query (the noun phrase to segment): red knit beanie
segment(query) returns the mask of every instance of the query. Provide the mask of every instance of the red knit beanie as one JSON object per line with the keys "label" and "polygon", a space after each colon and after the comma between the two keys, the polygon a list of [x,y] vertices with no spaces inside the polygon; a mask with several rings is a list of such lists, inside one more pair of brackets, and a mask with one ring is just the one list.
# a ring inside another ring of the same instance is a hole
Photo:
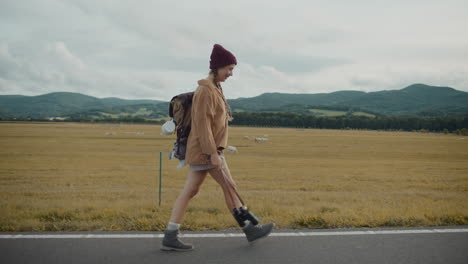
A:
{"label": "red knit beanie", "polygon": [[210,69],[215,69],[223,67],[227,65],[233,64],[237,65],[237,61],[235,56],[229,51],[225,49],[225,48],[218,44],[214,44],[212,52],[210,58]]}

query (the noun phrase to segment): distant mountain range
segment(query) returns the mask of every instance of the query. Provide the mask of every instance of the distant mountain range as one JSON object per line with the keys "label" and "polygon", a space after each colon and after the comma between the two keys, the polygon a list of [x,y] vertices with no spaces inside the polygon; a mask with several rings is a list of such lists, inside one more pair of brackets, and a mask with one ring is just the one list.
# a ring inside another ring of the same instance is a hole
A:
{"label": "distant mountain range", "polygon": [[[255,112],[261,111],[278,112],[296,112],[312,114],[317,114],[317,109],[359,112],[375,115],[384,115],[395,116],[399,115],[428,116],[468,115],[468,93],[448,87],[439,87],[422,84],[414,84],[399,90],[382,91],[374,92],[348,91],[341,91],[329,93],[307,94],[266,93],[255,97],[234,99],[227,100],[234,112],[244,111]],[[152,100],[128,100],[116,98],[98,98],[77,93],[58,92],[35,96],[9,95],[0,95],[0,118],[30,117],[34,118],[57,117],[69,117],[116,118],[124,116],[141,117],[147,119],[156,119],[168,116],[168,102]]]}
{"label": "distant mountain range", "polygon": [[89,111],[118,112],[124,111],[126,107],[141,105],[157,105],[164,102],[153,100],[128,100],[111,97],[102,99],[78,93],[62,92],[56,92],[37,96],[7,95],[0,95],[0,117],[23,117],[28,116],[36,118],[66,116],[76,115],[81,113],[85,114]]}
{"label": "distant mountain range", "polygon": [[422,84],[414,84],[400,90],[381,91],[375,92],[347,91],[341,91],[329,93],[313,94],[298,94],[266,93],[256,97],[250,98],[243,98],[229,101],[233,109],[239,111],[281,110],[285,108],[302,109],[321,108],[342,110],[345,109],[353,109],[385,115],[427,115],[432,116],[455,115],[461,115],[468,114],[468,93],[448,87],[439,87]]}

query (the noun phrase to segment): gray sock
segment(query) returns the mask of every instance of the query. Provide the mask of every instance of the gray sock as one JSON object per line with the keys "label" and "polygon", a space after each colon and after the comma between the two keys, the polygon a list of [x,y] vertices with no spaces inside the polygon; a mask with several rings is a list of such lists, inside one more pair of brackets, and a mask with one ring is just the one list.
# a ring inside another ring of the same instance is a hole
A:
{"label": "gray sock", "polygon": [[167,228],[167,230],[179,230],[180,226],[181,225],[173,222],[169,222]]}

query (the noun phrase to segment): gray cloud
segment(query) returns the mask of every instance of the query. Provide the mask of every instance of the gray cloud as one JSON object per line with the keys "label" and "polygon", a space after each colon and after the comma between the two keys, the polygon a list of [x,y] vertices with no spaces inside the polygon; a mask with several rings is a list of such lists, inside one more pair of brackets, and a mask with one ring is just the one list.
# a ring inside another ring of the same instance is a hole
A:
{"label": "gray cloud", "polygon": [[350,59],[342,58],[323,57],[315,56],[308,56],[297,54],[271,54],[258,52],[256,53],[251,53],[243,54],[246,62],[256,66],[269,66],[274,67],[279,70],[286,73],[305,73],[303,72],[315,73],[323,69],[335,66],[353,63]]}
{"label": "gray cloud", "polygon": [[[73,91],[100,97],[147,98],[168,100],[176,93],[195,89],[197,80],[205,77],[208,70],[210,52],[214,43],[220,43],[236,55],[239,62],[232,77],[224,84],[226,96],[230,98],[254,96],[266,92],[316,93],[350,89],[370,91],[401,88],[414,82],[448,86],[468,92],[468,35],[464,32],[468,25],[468,17],[462,12],[468,8],[466,1],[394,1],[390,4],[384,1],[335,2],[325,1],[297,1],[293,2],[243,1],[227,2],[220,6],[218,1],[187,1],[177,2],[144,0],[137,2],[125,1],[111,2],[86,0],[80,1],[37,0],[23,1],[4,0],[0,4],[0,93],[34,95],[57,91]],[[441,16],[445,19],[427,19]]]}

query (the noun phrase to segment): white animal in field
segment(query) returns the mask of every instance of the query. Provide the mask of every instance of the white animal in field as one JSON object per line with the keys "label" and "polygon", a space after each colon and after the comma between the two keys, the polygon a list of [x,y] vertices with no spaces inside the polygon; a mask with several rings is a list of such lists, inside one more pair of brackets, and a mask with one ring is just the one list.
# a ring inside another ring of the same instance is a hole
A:
{"label": "white animal in field", "polygon": [[250,140],[250,137],[248,136],[244,136],[244,139]]}
{"label": "white animal in field", "polygon": [[268,141],[268,138],[262,137],[257,137],[259,138],[255,138],[255,142],[257,143],[266,142]]}
{"label": "white animal in field", "polygon": [[233,154],[237,154],[238,152],[237,148],[234,146],[228,146],[226,150],[227,152],[228,153]]}

